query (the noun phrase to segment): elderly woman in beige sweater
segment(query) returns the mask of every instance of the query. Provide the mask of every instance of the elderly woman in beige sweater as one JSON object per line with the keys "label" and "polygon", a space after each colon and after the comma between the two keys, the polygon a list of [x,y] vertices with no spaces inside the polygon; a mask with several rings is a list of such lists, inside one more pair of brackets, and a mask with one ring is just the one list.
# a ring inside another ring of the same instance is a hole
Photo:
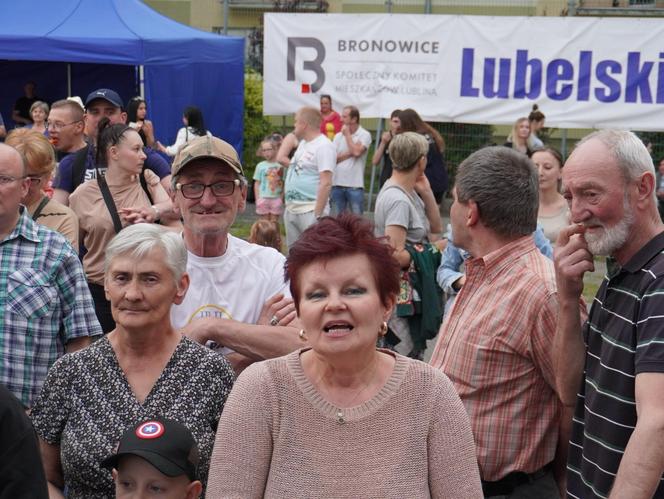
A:
{"label": "elderly woman in beige sweater", "polygon": [[398,265],[389,246],[373,236],[372,225],[356,215],[344,214],[337,218],[325,218],[305,231],[289,253],[286,273],[303,328],[299,336],[309,345],[286,356],[255,364],[243,372],[229,397],[220,420],[211,462],[207,498],[363,497],[372,498],[481,498],[482,492],[470,424],[463,406],[447,376],[425,364],[376,347],[377,338],[388,330],[386,324],[399,289]]}

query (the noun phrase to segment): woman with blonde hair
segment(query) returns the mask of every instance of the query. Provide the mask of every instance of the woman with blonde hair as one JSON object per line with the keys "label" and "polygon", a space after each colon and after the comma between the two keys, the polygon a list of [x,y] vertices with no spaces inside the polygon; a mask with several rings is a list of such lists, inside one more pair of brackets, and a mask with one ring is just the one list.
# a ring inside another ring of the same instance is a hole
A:
{"label": "woman with blonde hair", "polygon": [[14,129],[7,138],[5,143],[13,147],[26,158],[26,173],[30,181],[28,192],[21,202],[25,205],[33,219],[38,223],[63,234],[70,242],[77,252],[79,248],[79,226],[78,217],[72,209],[48,197],[44,191],[48,185],[54,171],[56,162],[53,147],[45,136],[37,131],[26,128]]}
{"label": "woman with blonde hair", "polygon": [[33,123],[25,127],[45,135],[47,134],[47,121],[50,109],[48,104],[42,101],[36,101],[31,105],[30,110],[30,115],[33,121]]}
{"label": "woman with blonde hair", "polygon": [[505,147],[511,148],[518,152],[525,154],[530,157],[532,152],[528,144],[528,139],[530,135],[530,125],[528,117],[522,117],[517,119],[513,126],[512,130],[504,144]]}

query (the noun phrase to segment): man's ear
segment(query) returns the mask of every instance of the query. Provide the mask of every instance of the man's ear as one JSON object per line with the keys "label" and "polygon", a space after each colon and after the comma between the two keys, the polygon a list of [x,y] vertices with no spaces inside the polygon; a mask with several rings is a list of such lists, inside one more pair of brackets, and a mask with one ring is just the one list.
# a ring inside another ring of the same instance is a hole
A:
{"label": "man's ear", "polygon": [[467,212],[466,225],[470,227],[476,225],[479,221],[479,207],[476,202],[475,203],[472,199],[467,202]]}
{"label": "man's ear", "polygon": [[248,191],[249,184],[247,179],[247,184],[241,183],[241,200],[238,206],[238,212],[242,213],[243,212],[245,211],[246,207],[246,202]]}

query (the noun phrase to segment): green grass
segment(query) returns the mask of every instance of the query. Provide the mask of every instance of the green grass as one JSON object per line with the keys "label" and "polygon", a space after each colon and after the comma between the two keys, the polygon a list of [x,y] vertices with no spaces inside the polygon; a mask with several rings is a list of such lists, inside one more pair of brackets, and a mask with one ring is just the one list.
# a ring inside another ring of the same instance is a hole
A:
{"label": "green grass", "polygon": [[595,268],[595,272],[587,273],[584,277],[584,284],[583,295],[584,299],[589,306],[591,304],[603,280],[606,270],[605,257],[595,257],[594,260]]}

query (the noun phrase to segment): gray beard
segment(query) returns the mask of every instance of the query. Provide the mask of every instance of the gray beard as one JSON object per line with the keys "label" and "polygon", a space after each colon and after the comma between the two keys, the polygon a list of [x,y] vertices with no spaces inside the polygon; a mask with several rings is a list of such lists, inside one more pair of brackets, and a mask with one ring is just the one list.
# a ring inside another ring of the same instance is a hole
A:
{"label": "gray beard", "polygon": [[[609,256],[622,247],[626,242],[629,236],[630,230],[634,220],[634,215],[626,199],[624,206],[624,215],[621,221],[612,227],[607,227],[602,225],[603,229],[598,233],[585,233],[584,235],[589,251],[596,256]],[[591,221],[584,223],[587,225],[594,225],[596,221]]]}

